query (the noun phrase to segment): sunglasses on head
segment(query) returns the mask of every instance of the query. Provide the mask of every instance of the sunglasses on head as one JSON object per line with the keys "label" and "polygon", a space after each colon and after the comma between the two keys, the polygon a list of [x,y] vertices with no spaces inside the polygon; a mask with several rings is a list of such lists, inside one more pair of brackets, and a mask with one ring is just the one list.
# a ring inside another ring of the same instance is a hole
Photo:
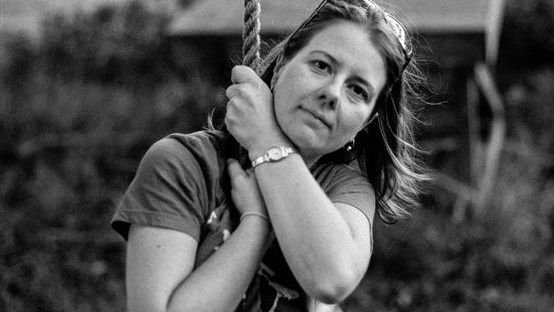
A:
{"label": "sunglasses on head", "polygon": [[[385,11],[374,2],[370,0],[342,0],[345,1],[357,2],[363,8],[367,10],[372,10],[383,14],[385,22],[390,28],[394,36],[400,45],[404,56],[404,62],[393,85],[400,79],[401,75],[409,64],[413,55],[413,49],[409,44],[407,34],[405,29],[395,18]],[[271,50],[259,66],[259,73],[264,76],[268,68],[271,67],[280,51],[283,49],[286,44],[302,30],[307,27],[320,12],[323,7],[328,3],[328,0],[322,0],[310,15],[291,33],[280,43]]]}
{"label": "sunglasses on head", "polygon": [[[403,72],[411,60],[413,53],[413,49],[408,44],[406,29],[391,15],[385,11],[374,2],[370,0],[356,0],[367,10],[371,10],[382,13],[385,21],[392,31],[402,50],[405,60],[400,72]],[[328,0],[322,0],[309,17],[303,21],[301,25],[294,30],[288,37],[287,40],[294,37],[300,31],[310,24],[314,18],[328,2]]]}

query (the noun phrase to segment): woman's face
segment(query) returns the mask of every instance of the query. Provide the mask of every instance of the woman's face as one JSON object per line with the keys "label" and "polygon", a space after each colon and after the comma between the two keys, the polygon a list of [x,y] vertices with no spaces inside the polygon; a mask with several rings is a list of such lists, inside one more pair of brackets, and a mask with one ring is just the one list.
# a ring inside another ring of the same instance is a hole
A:
{"label": "woman's face", "polygon": [[364,29],[352,22],[340,21],[331,24],[316,34],[292,59],[277,69],[278,78],[274,87],[274,99],[276,119],[284,132],[297,148],[309,166],[324,155],[337,150],[353,139],[357,132],[362,129],[375,105],[376,99],[386,82],[386,71],[384,59]]}

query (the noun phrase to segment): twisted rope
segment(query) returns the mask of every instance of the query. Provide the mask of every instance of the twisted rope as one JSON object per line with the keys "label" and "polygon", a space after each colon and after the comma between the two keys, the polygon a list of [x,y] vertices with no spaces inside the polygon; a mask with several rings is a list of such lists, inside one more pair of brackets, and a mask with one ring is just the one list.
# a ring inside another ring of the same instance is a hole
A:
{"label": "twisted rope", "polygon": [[[244,3],[245,8],[243,18],[243,31],[242,35],[243,43],[242,47],[243,59],[243,64],[252,68],[255,72],[259,74],[258,69],[261,63],[260,52],[259,53],[260,47],[260,13],[261,11],[260,0],[245,0]],[[250,164],[247,151],[243,148],[239,147],[238,155],[239,157],[239,161],[243,167],[248,167]]]}
{"label": "twisted rope", "polygon": [[251,67],[254,71],[258,72],[258,68],[261,62],[260,54],[259,49],[260,51],[260,13],[261,11],[260,0],[244,0],[245,8],[243,19],[244,24],[242,37],[243,41],[242,51],[243,55],[243,65]]}

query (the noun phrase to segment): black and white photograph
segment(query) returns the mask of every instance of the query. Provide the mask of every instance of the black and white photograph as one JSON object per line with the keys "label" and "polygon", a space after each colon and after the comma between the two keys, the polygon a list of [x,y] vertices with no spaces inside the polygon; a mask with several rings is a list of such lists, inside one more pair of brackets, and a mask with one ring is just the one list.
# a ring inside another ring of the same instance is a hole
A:
{"label": "black and white photograph", "polygon": [[554,306],[554,0],[0,0],[0,312],[536,312],[550,312]]}

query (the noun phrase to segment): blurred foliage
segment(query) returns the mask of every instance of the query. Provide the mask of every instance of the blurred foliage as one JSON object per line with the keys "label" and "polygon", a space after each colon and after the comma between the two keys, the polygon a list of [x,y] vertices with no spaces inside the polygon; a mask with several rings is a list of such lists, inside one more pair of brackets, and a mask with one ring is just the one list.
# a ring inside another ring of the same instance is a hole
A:
{"label": "blurred foliage", "polygon": [[[45,18],[41,40],[36,43],[21,35],[3,33],[0,55],[0,274],[0,311],[124,311],[124,243],[109,229],[109,220],[116,204],[131,179],[143,153],[153,142],[172,132],[189,132],[202,128],[208,111],[224,103],[223,89],[192,78],[185,81],[174,72],[163,31],[168,20],[167,13],[147,8],[138,1],[119,6],[104,6],[92,12],[77,12],[72,15],[50,15]],[[485,215],[455,223],[451,218],[455,197],[437,188],[425,200],[427,208],[415,214],[413,220],[389,227],[376,223],[375,251],[367,277],[346,304],[352,311],[365,311],[370,307],[375,311],[547,311],[553,305],[554,291],[554,181],[553,176],[554,134],[552,46],[552,2],[545,0],[508,2],[498,75],[506,104],[509,136],[503,154],[494,198]],[[527,67],[510,66],[525,58]]]}
{"label": "blurred foliage", "polygon": [[62,15],[55,15],[45,19],[42,29],[43,33],[41,45],[42,54],[45,59],[46,71],[51,75],[67,79],[81,78],[85,81],[100,81],[105,83],[122,82],[136,83],[136,80],[159,81],[168,69],[165,50],[164,27],[168,18],[165,14],[149,12],[140,2],[133,2],[121,8],[110,6],[101,7],[91,14],[77,12],[70,17]]}
{"label": "blurred foliage", "polygon": [[115,205],[132,177],[142,155],[154,141],[172,132],[191,132],[205,125],[205,117],[211,108],[220,105],[224,90],[195,80],[184,81],[172,71],[163,34],[168,18],[159,12],[149,10],[138,1],[121,6],[104,6],[92,13],[78,12],[71,16],[51,15],[44,19],[42,40],[33,43],[23,35],[2,35],[0,90],[0,215],[0,311],[123,311],[124,298],[123,279],[123,242],[109,229],[109,221]]}
{"label": "blurred foliage", "polygon": [[451,222],[447,207],[440,207],[442,211],[426,209],[415,215],[413,219],[390,228],[378,224],[375,231],[377,235],[374,256],[367,277],[347,304],[354,311],[365,311],[364,307],[378,307],[375,311],[550,311],[554,303],[554,194],[554,180],[545,170],[552,162],[548,164],[520,150],[507,148],[500,163],[501,172],[495,190],[494,198],[484,216],[467,220],[461,223]]}

